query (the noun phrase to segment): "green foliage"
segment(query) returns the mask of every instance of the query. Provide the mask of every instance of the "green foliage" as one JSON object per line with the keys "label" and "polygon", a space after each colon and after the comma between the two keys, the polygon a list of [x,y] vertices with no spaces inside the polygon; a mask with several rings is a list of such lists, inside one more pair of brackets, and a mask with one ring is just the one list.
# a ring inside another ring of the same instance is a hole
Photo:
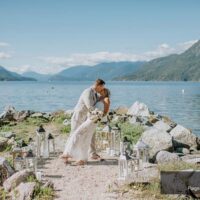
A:
{"label": "green foliage", "polygon": [[66,113],[61,113],[55,116],[54,117],[52,120],[54,122],[58,124],[63,124],[63,121],[66,119],[70,120],[68,119],[72,118],[70,116],[65,114]]}
{"label": "green foliage", "polygon": [[63,125],[60,130],[62,134],[69,134],[71,130],[71,126],[70,125],[66,126]]}
{"label": "green foliage", "polygon": [[167,163],[160,165],[158,165],[160,171],[169,171],[184,170],[189,169],[200,170],[200,166],[196,164],[183,162],[184,161],[178,161],[180,162],[171,163]]}
{"label": "green foliage", "polygon": [[49,187],[42,187],[42,185],[38,182],[37,181],[36,186],[34,193],[34,199],[37,200],[53,200],[54,195],[54,191],[53,188]]}
{"label": "green foliage", "polygon": [[122,136],[124,137],[126,136],[128,140],[129,140],[133,143],[136,143],[140,137],[143,132],[144,131],[142,126],[138,125],[133,125],[128,122],[124,122],[126,123],[120,123],[117,125],[121,128]]}
{"label": "green foliage", "polygon": [[3,132],[7,132],[12,130],[11,126],[7,125],[2,125],[4,126],[0,126],[0,131]]}
{"label": "green foliage", "polygon": [[7,197],[8,193],[2,188],[0,186],[0,200],[4,200],[9,199]]}

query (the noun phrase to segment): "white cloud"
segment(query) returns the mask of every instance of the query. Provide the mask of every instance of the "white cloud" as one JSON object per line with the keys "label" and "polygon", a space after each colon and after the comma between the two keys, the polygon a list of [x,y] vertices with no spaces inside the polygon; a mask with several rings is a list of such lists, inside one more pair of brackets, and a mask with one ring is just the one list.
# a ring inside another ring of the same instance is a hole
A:
{"label": "white cloud", "polygon": [[0,47],[5,47],[9,46],[9,44],[4,42],[0,42]]}
{"label": "white cloud", "polygon": [[11,57],[11,55],[7,53],[3,52],[0,52],[0,59],[6,59]]}
{"label": "white cloud", "polygon": [[[45,74],[52,73],[50,74],[56,73],[60,71],[69,67],[80,65],[88,65],[92,66],[99,63],[106,62],[132,61],[147,61],[151,60],[155,58],[161,57],[176,53],[180,54],[181,53],[186,50],[194,44],[198,40],[191,40],[193,41],[189,41],[177,44],[173,46],[168,45],[170,44],[165,43],[158,45],[154,50],[145,52],[140,54],[125,53],[119,52],[112,52],[106,51],[91,53],[83,54],[85,53],[79,53],[73,54],[69,56],[63,57],[39,57],[39,60],[44,62],[43,64],[39,64],[39,63],[35,65],[31,64],[31,65],[28,64],[20,66],[10,68],[10,70],[15,71],[19,73],[22,73],[26,71],[34,71]],[[10,56],[11,55],[0,52],[0,58],[9,58]]]}
{"label": "white cloud", "polygon": [[90,66],[103,62],[109,62],[130,61],[148,61],[156,58],[165,56],[176,53],[181,53],[193,45],[198,40],[191,40],[193,41],[189,41],[182,43],[176,45],[176,46],[172,47],[168,44],[164,43],[156,47],[155,50],[145,52],[141,54],[122,53],[120,52],[107,52],[109,51],[98,52],[85,54],[81,54],[79,53],[64,57],[40,57],[40,59],[53,66],[57,66],[64,68],[79,65],[92,65]]}

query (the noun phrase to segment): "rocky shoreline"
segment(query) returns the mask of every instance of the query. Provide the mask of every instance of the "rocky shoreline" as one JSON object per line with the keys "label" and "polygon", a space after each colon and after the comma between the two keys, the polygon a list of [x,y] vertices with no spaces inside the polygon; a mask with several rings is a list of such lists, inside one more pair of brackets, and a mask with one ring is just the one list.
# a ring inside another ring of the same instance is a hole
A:
{"label": "rocky shoreline", "polygon": [[[150,164],[146,169],[145,175],[147,175],[145,181],[150,182],[148,174],[155,174],[152,178],[158,178],[158,173],[154,173],[158,165],[163,165],[171,163],[177,163],[182,162],[192,164],[199,166],[200,162],[200,138],[194,134],[193,134],[191,130],[186,128],[181,125],[176,123],[167,117],[159,115],[149,110],[145,104],[136,101],[130,108],[123,107],[119,107],[115,110],[111,110],[107,118],[102,120],[101,124],[122,124],[135,127],[140,127],[142,131],[137,136],[133,130],[126,130],[126,134],[130,134],[130,138],[141,139],[150,146]],[[46,123],[50,123],[55,121],[56,117],[62,113],[62,117],[60,120],[63,127],[61,128],[70,126],[70,118],[73,112],[72,110],[63,111],[59,111],[51,113],[36,112],[28,110],[24,111],[16,111],[14,107],[8,106],[0,116],[0,138],[0,152],[3,152],[9,146],[13,145],[17,137],[19,138],[20,134],[17,134],[13,131],[5,131],[2,127],[14,127],[18,124],[22,123],[27,120],[34,119],[42,119]],[[24,199],[31,199],[31,197],[34,193],[35,184],[33,183],[26,182],[24,177],[28,177],[31,175],[26,170],[17,172],[16,173],[4,157],[0,157],[0,172],[6,171],[7,176],[5,179],[3,184],[4,190],[12,193],[13,189],[21,190],[20,188],[27,188],[27,197]],[[21,192],[20,195],[25,196],[25,193]],[[14,184],[14,189],[10,186]],[[35,136],[29,135],[33,137]]]}

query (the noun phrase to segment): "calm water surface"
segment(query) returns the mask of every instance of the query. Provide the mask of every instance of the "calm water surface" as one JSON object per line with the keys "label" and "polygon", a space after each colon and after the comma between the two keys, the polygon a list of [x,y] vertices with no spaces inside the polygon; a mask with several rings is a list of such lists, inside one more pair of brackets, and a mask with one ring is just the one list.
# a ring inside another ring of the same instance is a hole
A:
{"label": "calm water surface", "polygon": [[[151,110],[163,115],[166,115],[173,119],[174,121],[192,129],[194,133],[200,135],[200,83],[186,82],[107,82],[107,87],[110,88],[112,94],[111,98],[112,104],[111,108],[115,108],[121,105],[130,106],[136,101],[144,102]],[[37,111],[54,111],[60,109],[72,109],[75,105],[82,91],[93,83],[91,82],[0,82],[0,111],[1,113],[6,105],[13,105],[18,110],[31,109]],[[181,91],[184,90],[184,93]]]}

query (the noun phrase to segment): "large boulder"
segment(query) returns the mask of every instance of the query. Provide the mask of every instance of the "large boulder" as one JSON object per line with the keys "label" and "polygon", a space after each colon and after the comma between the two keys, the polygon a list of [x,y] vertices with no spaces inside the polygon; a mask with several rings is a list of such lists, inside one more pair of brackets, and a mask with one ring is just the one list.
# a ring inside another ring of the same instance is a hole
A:
{"label": "large boulder", "polygon": [[178,155],[174,153],[172,153],[165,151],[161,151],[157,153],[156,158],[156,163],[161,164],[166,163],[170,163],[180,161],[180,159]]}
{"label": "large boulder", "polygon": [[0,137],[0,151],[1,151],[5,149],[7,145],[8,139],[3,137]]}
{"label": "large boulder", "polygon": [[22,182],[26,181],[26,179],[30,176],[34,176],[33,172],[32,172],[28,170],[23,170],[15,173],[10,177],[3,183],[3,188],[4,186],[5,191],[9,191],[15,188],[16,187]]}
{"label": "large boulder", "polygon": [[29,117],[33,112],[29,110],[24,110],[26,111],[15,112],[13,116],[13,118],[17,121],[22,121]]}
{"label": "large boulder", "polygon": [[0,132],[0,137],[2,137],[6,138],[11,139],[11,138],[16,136],[16,134],[12,132]]}
{"label": "large boulder", "polygon": [[169,133],[165,132],[166,131],[159,130],[155,128],[150,128],[144,132],[143,133],[141,137],[141,138],[144,142],[150,146],[150,158],[155,158],[155,156],[159,151],[164,150],[171,151],[172,149],[172,138]]}
{"label": "large boulder", "polygon": [[115,108],[115,113],[118,115],[122,115],[127,114],[128,110],[128,108],[124,106],[119,106],[116,110]]}
{"label": "large boulder", "polygon": [[36,185],[36,183],[34,182],[29,182],[25,183],[20,183],[20,185],[15,188],[10,194],[10,195],[12,199],[23,200],[31,200],[33,199],[33,195]]}
{"label": "large boulder", "polygon": [[191,147],[197,146],[196,140],[196,136],[188,129],[187,129],[184,127],[180,125],[178,125],[173,129],[171,130],[170,134],[173,138],[175,140],[179,142],[180,143],[188,145]]}
{"label": "large boulder", "polygon": [[127,115],[128,113],[128,115],[139,116],[148,117],[150,116],[150,112],[147,106],[148,105],[143,104],[145,103],[141,103],[137,101],[128,109]]}
{"label": "large boulder", "polygon": [[4,157],[0,157],[0,185],[2,185],[5,180],[13,174],[14,174],[14,170],[13,169],[8,162]]}
{"label": "large boulder", "polygon": [[4,112],[0,114],[0,119],[5,120],[12,121],[16,121],[14,117],[15,113],[16,115],[17,113],[16,109],[12,106],[7,106],[4,111]]}
{"label": "large boulder", "polygon": [[161,172],[161,193],[164,194],[179,194],[186,195],[191,194],[191,189],[194,196],[193,197],[195,198],[188,198],[191,199],[199,199],[194,197],[200,197],[200,181],[199,183],[200,178],[200,174],[198,170],[188,169],[189,170],[175,171],[165,172]]}
{"label": "large boulder", "polygon": [[161,120],[159,121],[157,121],[154,125],[154,127],[160,130],[166,131],[167,132],[171,130],[171,127],[166,123]]}

